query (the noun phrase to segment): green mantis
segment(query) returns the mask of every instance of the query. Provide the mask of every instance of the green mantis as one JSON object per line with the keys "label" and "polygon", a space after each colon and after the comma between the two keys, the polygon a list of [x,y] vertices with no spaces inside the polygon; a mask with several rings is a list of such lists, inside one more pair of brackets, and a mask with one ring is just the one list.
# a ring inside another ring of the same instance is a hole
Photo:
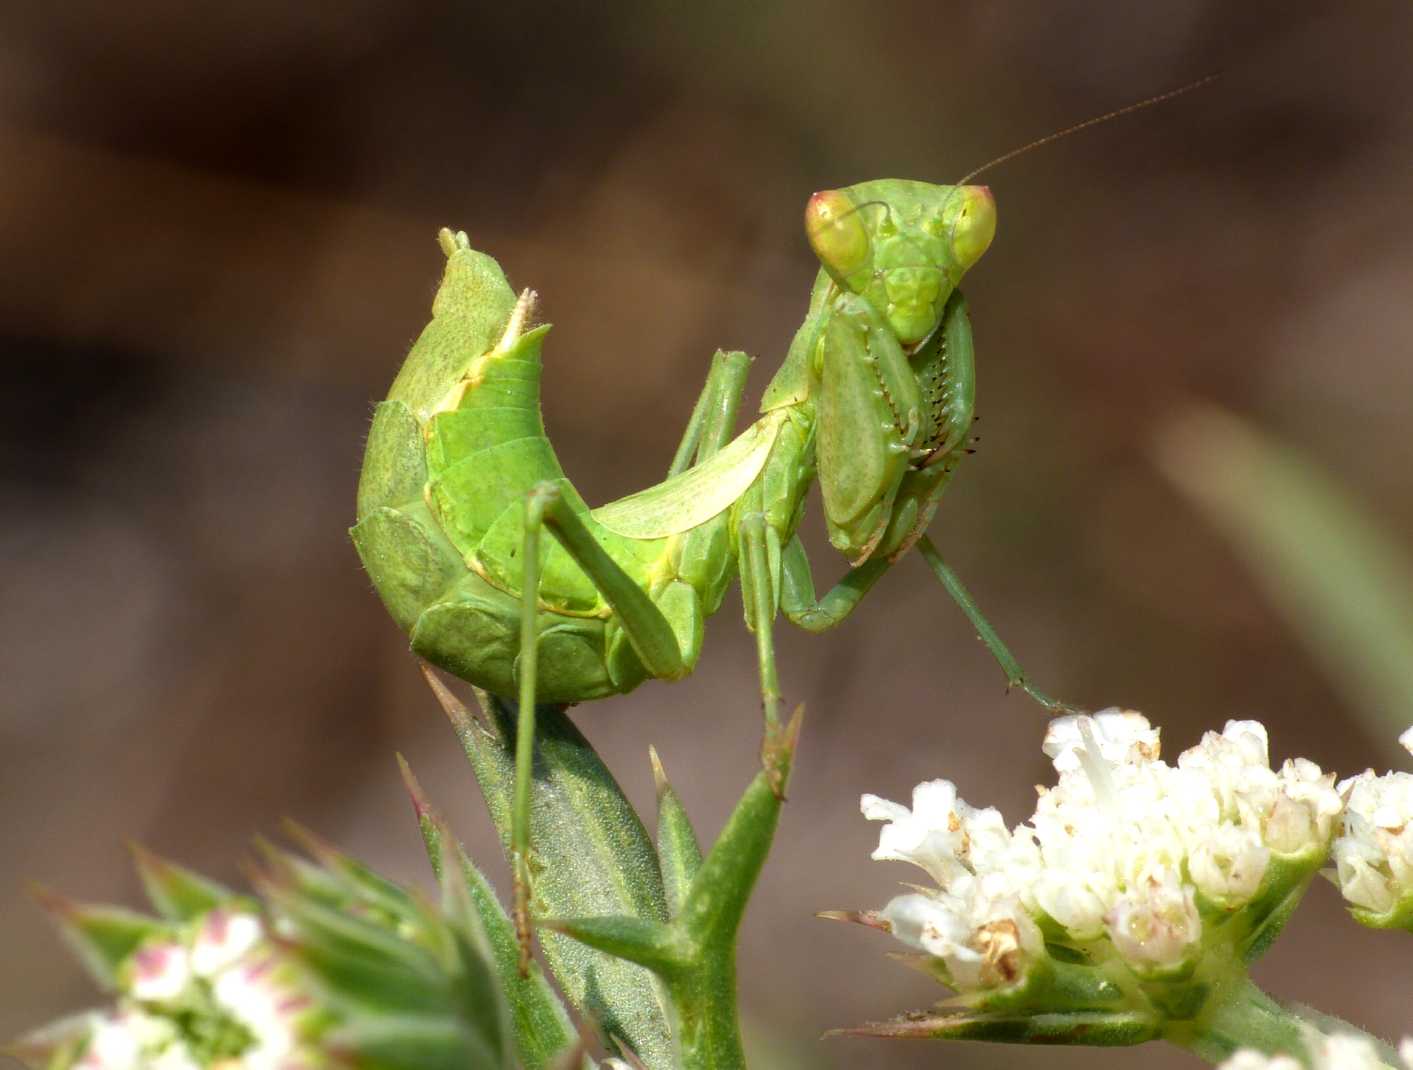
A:
{"label": "green mantis", "polygon": [[[1035,689],[925,534],[945,488],[968,451],[975,393],[972,335],[959,283],[993,239],[996,219],[993,197],[985,186],[878,180],[813,195],[805,211],[806,234],[821,264],[806,315],[750,426],[733,437],[749,360],[743,352],[717,352],[664,482],[591,510],[565,476],[542,426],[539,398],[542,342],[549,327],[533,325],[535,294],[514,295],[495,260],[471,249],[464,233],[440,232],[447,268],[427,325],[373,419],[351,537],[384,602],[420,656],[465,680],[519,702],[518,769],[511,847],[515,873],[515,919],[528,948],[529,794],[535,702],[574,703],[629,691],[649,677],[671,680],[690,674],[701,652],[705,624],[739,575],[748,627],[755,635],[767,740],[781,732],[773,630],[778,615],[813,633],[840,625],[893,563],[916,547],[1016,686],[1050,710],[1067,708]],[[818,481],[830,542],[849,559],[848,573],[819,598],[798,533],[808,489]]]}

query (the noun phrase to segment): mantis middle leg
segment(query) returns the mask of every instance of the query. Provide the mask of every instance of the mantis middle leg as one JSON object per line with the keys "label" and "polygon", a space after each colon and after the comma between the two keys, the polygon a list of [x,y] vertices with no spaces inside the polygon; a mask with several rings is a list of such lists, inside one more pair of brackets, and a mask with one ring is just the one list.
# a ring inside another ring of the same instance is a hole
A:
{"label": "mantis middle leg", "polygon": [[[797,536],[793,538],[782,556],[782,609],[791,622],[810,632],[823,632],[841,623],[853,610],[892,563],[884,559],[872,559],[852,569],[822,598],[816,599],[809,563]],[[930,539],[924,536],[916,544],[917,549],[946,591],[970,621],[978,637],[1006,674],[1009,687],[1019,689],[1044,708],[1056,713],[1078,712],[1075,707],[1052,698],[1031,684],[1018,661],[980,610],[972,596],[949,566],[945,564]]]}
{"label": "mantis middle leg", "polygon": [[929,537],[923,536],[915,546],[943,587],[973,625],[978,637],[991,653],[1007,676],[1008,687],[1018,688],[1039,704],[1054,713],[1073,713],[1080,712],[1076,707],[1052,698],[1032,685],[1018,661],[979,609],[970,593],[949,566],[945,564]]}

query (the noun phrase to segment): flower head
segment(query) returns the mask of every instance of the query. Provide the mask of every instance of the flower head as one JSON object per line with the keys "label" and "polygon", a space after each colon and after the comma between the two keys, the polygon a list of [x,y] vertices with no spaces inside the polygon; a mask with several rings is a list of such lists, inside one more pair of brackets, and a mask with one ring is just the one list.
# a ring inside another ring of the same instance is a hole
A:
{"label": "flower head", "polygon": [[1051,723],[1042,746],[1058,774],[1055,785],[1041,790],[1031,819],[1010,829],[995,808],[978,809],[963,801],[951,781],[937,780],[918,785],[910,808],[869,795],[861,799],[864,816],[884,822],[874,859],[907,861],[924,869],[937,886],[897,897],[872,919],[904,943],[929,955],[932,970],[973,1003],[985,1003],[992,993],[1015,992],[1058,966],[1051,953],[1064,949],[1063,964],[1098,970],[1112,981],[1117,967],[1145,981],[1183,981],[1216,943],[1244,954],[1273,905],[1300,891],[1325,855],[1341,803],[1332,778],[1310,762],[1296,761],[1271,769],[1265,727],[1254,721],[1232,721],[1168,764],[1160,759],[1159,733],[1134,711],[1107,710],[1093,716],[1067,716]]}
{"label": "flower head", "polygon": [[314,1065],[313,1052],[306,1048],[313,1001],[298,986],[291,967],[267,940],[264,921],[256,914],[229,907],[219,907],[138,947],[119,969],[120,998],[113,1012],[95,1017],[80,1052],[75,1070],[198,1070],[214,1066],[226,1070],[283,1070]]}
{"label": "flower head", "polygon": [[156,917],[116,907],[76,903],[46,891],[39,896],[97,979],[117,992],[108,1009],[64,1018],[21,1038],[9,1049],[32,1066],[46,1070],[321,1070],[336,1066],[385,1064],[391,1052],[406,1066],[509,1066],[512,1021],[497,986],[487,986],[499,967],[490,959],[480,921],[457,880],[466,878],[463,865],[444,869],[444,909],[440,909],[306,833],[315,862],[268,847],[269,868],[257,876],[265,909],[195,873],[139,850],[138,861]]}

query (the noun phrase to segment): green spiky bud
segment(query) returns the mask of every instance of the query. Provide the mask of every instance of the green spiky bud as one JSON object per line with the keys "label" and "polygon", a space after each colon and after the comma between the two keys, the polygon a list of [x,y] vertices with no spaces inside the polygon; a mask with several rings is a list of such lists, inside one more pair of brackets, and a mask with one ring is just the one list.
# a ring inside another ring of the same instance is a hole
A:
{"label": "green spiky bud", "polygon": [[39,897],[95,977],[117,995],[110,1007],[65,1020],[20,1040],[10,1050],[31,1066],[54,1070],[264,1070],[312,1070],[339,1065],[415,1070],[471,1067],[510,1070],[517,1066],[510,1016],[480,922],[468,905],[464,886],[439,909],[302,830],[296,833],[316,862],[271,847],[256,881],[266,898],[263,911],[198,875],[140,850],[137,863],[162,920],[111,907],[80,905],[45,891]]}

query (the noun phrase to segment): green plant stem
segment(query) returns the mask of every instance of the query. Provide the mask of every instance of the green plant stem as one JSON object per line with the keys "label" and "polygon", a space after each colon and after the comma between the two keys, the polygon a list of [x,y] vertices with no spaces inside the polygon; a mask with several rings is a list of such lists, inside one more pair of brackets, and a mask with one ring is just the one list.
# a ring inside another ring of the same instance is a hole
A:
{"label": "green plant stem", "polygon": [[745,1060],[740,1034],[736,996],[735,941],[751,893],[771,846],[780,815],[783,787],[787,781],[800,720],[799,711],[782,734],[768,733],[765,749],[765,769],[748,787],[693,880],[681,912],[673,924],[691,937],[697,950],[686,970],[664,977],[677,1011],[683,1070],[744,1070]]}
{"label": "green plant stem", "polygon": [[677,915],[668,925],[642,918],[616,917],[550,919],[542,924],[596,949],[650,968],[661,981],[673,1005],[677,1053],[676,1070],[745,1070],[746,1062],[740,1034],[736,995],[735,947],[740,923],[776,832],[802,714],[798,709],[787,726],[767,733],[763,751],[763,769],[750,783],[714,844],[695,872]]}
{"label": "green plant stem", "polygon": [[1174,1023],[1165,1031],[1164,1038],[1186,1049],[1210,1064],[1217,1065],[1242,1048],[1256,1050],[1268,1055],[1287,1054],[1310,1066],[1307,1038],[1313,1034],[1351,1034],[1363,1037],[1373,1043],[1387,1060],[1393,1053],[1382,1041],[1353,1026],[1305,1008],[1282,1005],[1243,974],[1213,992],[1197,1017],[1191,1021]]}
{"label": "green plant stem", "polygon": [[1305,1047],[1301,1019],[1269,996],[1242,972],[1237,978],[1215,990],[1195,1020],[1173,1023],[1165,1033],[1165,1039],[1181,1046],[1213,1065],[1219,1064],[1240,1048],[1254,1049],[1269,1055],[1289,1054],[1305,1062]]}

